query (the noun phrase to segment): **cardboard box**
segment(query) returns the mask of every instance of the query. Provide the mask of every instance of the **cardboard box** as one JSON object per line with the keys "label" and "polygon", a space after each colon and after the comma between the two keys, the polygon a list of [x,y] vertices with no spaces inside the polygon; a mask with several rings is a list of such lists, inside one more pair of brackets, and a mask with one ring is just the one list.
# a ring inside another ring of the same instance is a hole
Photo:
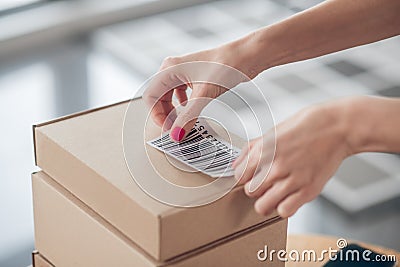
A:
{"label": "cardboard box", "polygon": [[[195,249],[264,221],[279,219],[276,213],[266,218],[255,213],[253,206],[254,201],[245,196],[242,187],[238,187],[221,199],[208,205],[195,208],[177,208],[161,203],[144,193],[133,180],[126,165],[123,151],[122,138],[124,116],[129,103],[125,101],[117,104],[80,113],[34,126],[35,156],[36,164],[55,180],[138,245],[154,258],[163,261]],[[133,100],[137,119],[132,146],[135,147],[135,159],[138,163],[140,174],[151,179],[160,179],[152,167],[145,151],[143,130],[147,116],[147,111],[142,99]],[[201,173],[188,173],[171,166],[163,154],[153,149],[147,150],[164,176],[173,182],[187,186],[200,185],[213,181],[213,179]],[[281,240],[286,234],[282,233]],[[155,132],[160,130],[155,128]]]}
{"label": "cardboard box", "polygon": [[[226,266],[284,266],[284,262],[260,262],[257,257],[257,251],[264,249],[265,244],[271,249],[277,250],[286,248],[286,234],[287,220],[276,218],[252,227],[209,244],[196,250],[188,252],[168,261],[156,261],[142,249],[82,202],[43,172],[39,172],[32,176],[35,229],[35,243],[36,249],[57,267],[72,266],[76,267],[107,266],[144,266],[148,267],[159,266],[181,267],[186,266],[194,267],[215,266],[221,267]],[[197,238],[195,231],[191,238]]]}
{"label": "cardboard box", "polygon": [[54,265],[53,265],[37,251],[33,251],[32,256],[32,261],[33,267],[54,267]]}

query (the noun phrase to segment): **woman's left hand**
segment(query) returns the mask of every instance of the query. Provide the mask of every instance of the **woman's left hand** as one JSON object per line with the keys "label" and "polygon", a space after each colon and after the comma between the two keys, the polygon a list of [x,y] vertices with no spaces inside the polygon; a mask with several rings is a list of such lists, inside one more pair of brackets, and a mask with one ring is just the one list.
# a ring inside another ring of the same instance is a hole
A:
{"label": "woman's left hand", "polygon": [[[271,131],[263,136],[251,141],[248,147],[244,148],[240,156],[233,164],[236,179],[240,179],[240,183],[246,183],[245,191],[248,196],[258,198],[255,203],[255,209],[258,213],[266,215],[276,209],[281,217],[290,217],[304,204],[312,200],[319,194],[326,183],[335,172],[343,160],[351,154],[347,139],[347,120],[343,115],[348,105],[346,100],[339,100],[306,108],[277,126],[275,132]],[[262,181],[259,186],[254,189],[254,185],[250,186],[251,180]],[[275,145],[276,139],[276,146],[275,155],[271,154]],[[272,158],[273,162],[271,167]]]}

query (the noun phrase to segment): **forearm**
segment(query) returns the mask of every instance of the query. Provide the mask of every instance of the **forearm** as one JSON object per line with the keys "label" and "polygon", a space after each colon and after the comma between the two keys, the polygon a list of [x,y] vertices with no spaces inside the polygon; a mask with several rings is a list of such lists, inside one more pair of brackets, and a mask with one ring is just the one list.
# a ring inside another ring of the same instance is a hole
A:
{"label": "forearm", "polygon": [[400,34],[400,0],[329,0],[315,7],[300,13],[276,24],[261,29],[231,44],[239,55],[241,53],[246,61],[249,76],[255,76],[259,73],[271,67],[312,58],[349,48],[377,41]]}
{"label": "forearm", "polygon": [[400,153],[400,98],[389,98],[362,96],[352,97],[352,98],[340,101],[335,112],[341,114],[345,132],[344,140],[348,141],[349,155],[364,152],[385,152]]}

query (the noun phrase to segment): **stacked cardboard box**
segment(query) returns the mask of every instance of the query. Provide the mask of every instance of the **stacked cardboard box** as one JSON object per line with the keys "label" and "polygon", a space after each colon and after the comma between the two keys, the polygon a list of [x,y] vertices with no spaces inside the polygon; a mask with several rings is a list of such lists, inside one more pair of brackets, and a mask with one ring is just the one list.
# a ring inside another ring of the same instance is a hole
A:
{"label": "stacked cardboard box", "polygon": [[[34,138],[36,163],[43,171],[33,174],[33,187],[35,230],[35,245],[38,252],[34,256],[35,262],[47,262],[55,266],[242,266],[265,266],[266,262],[260,262],[257,258],[257,252],[266,245],[271,249],[284,249],[286,245],[286,232],[287,222],[275,214],[265,217],[255,214],[253,207],[253,201],[245,196],[242,186],[237,187],[220,199],[207,205],[193,208],[182,208],[166,205],[147,195],[133,180],[125,162],[122,138],[124,118],[129,102],[128,101],[84,112],[34,126]],[[137,114],[136,129],[132,134],[137,164],[140,168],[139,174],[149,179],[159,179],[159,171],[155,173],[146,153],[143,130],[147,116],[147,111],[142,100],[138,99],[131,102]],[[162,153],[149,148],[152,158],[161,174],[175,183],[187,186],[200,185],[212,182],[211,178],[203,174],[184,172],[171,165]],[[269,266],[284,266],[284,262],[271,262]]]}

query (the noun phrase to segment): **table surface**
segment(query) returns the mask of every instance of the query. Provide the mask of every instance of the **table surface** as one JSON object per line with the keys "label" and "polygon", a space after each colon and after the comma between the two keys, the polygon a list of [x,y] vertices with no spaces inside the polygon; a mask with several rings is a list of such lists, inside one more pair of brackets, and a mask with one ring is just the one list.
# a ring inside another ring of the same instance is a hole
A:
{"label": "table surface", "polygon": [[[330,248],[337,250],[338,248],[337,244],[338,240],[338,237],[315,235],[288,235],[287,250],[288,254],[292,250],[296,250],[300,252],[304,250],[315,250],[317,257],[320,255],[322,250],[326,250]],[[371,250],[380,254],[391,255],[395,255],[398,263],[400,256],[400,252],[385,248],[352,240],[347,240],[348,244],[355,243],[363,247]],[[325,260],[321,262],[312,262],[290,261],[286,262],[286,267],[301,267],[305,266],[310,267],[321,267],[329,260],[327,255]]]}

